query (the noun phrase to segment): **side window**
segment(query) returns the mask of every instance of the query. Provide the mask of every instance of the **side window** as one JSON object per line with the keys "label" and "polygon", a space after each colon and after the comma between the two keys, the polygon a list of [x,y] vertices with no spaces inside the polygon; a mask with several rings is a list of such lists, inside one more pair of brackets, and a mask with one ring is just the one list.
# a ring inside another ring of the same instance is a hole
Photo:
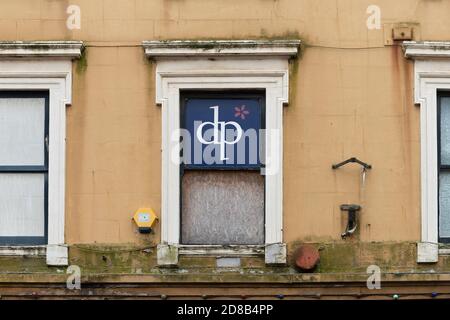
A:
{"label": "side window", "polygon": [[438,143],[439,149],[438,156],[439,168],[438,166],[439,176],[439,214],[438,218],[439,224],[439,242],[450,242],[450,93],[440,93],[438,97],[438,117],[439,121],[438,130]]}
{"label": "side window", "polygon": [[264,200],[265,186],[265,177],[260,173],[264,162],[263,141],[265,107],[265,92],[182,92],[181,97],[181,153],[181,243],[203,245],[240,245],[263,244],[265,239],[264,230],[265,204]]}
{"label": "side window", "polygon": [[37,92],[16,91],[12,92],[0,91],[0,245],[35,245],[47,243],[47,210],[48,152],[47,148],[48,138],[48,118],[49,96],[47,91]]}

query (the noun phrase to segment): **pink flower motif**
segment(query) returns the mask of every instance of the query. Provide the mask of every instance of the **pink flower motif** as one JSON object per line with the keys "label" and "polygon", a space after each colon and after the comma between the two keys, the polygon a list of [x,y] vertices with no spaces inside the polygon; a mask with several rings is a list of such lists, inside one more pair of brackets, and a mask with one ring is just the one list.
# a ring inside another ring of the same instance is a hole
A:
{"label": "pink flower motif", "polygon": [[246,106],[245,105],[241,105],[243,106],[233,108],[235,109],[235,117],[239,117],[244,120],[246,116],[250,114],[250,111],[246,110]]}

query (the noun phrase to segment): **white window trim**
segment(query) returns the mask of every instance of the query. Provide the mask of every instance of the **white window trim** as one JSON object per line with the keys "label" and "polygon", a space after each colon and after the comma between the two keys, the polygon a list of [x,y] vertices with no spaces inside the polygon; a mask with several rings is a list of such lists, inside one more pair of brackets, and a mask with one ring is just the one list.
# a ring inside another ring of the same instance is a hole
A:
{"label": "white window trim", "polygon": [[71,104],[72,90],[72,59],[81,57],[82,43],[75,41],[52,41],[44,42],[0,42],[0,90],[49,90],[49,164],[48,205],[48,242],[47,246],[13,247],[0,247],[0,255],[42,255],[45,250],[47,265],[68,265],[68,249],[64,239],[65,217],[65,170],[66,106]]}
{"label": "white window trim", "polygon": [[46,256],[47,249],[45,245],[39,245],[35,246],[0,246],[0,256]]}
{"label": "white window trim", "polygon": [[414,95],[415,103],[420,105],[421,163],[421,240],[418,244],[417,263],[434,263],[438,261],[439,254],[446,254],[445,250],[439,250],[438,237],[438,174],[437,123],[437,91],[443,89],[450,90],[450,42],[422,42],[408,41],[403,43],[403,47],[406,57],[414,60]]}
{"label": "white window trim", "polygon": [[[172,154],[180,154],[177,139],[171,139],[173,133],[180,128],[179,117],[180,89],[266,89],[266,130],[276,129],[280,133],[274,150],[267,147],[266,156],[276,154],[280,162],[279,170],[274,174],[266,175],[265,208],[265,259],[267,264],[281,264],[286,262],[286,247],[283,241],[283,174],[282,170],[283,152],[283,106],[288,103],[289,75],[288,59],[298,54],[300,41],[145,41],[143,44],[146,56],[156,60],[156,102],[162,106],[162,189],[161,242],[158,252],[158,264],[163,265],[177,264],[179,253],[193,254],[195,249],[186,250],[186,246],[180,246],[180,224],[179,181],[180,169],[178,164],[170,160]],[[237,252],[254,254],[256,252],[245,247],[240,250],[236,248],[228,250],[224,248],[218,251],[225,255],[228,251],[231,256]],[[208,247],[200,248],[196,247],[199,253],[208,251]]]}
{"label": "white window trim", "polygon": [[215,256],[255,256],[264,255],[265,251],[263,245],[248,245],[244,246],[238,245],[230,245],[225,247],[220,245],[179,245],[179,249],[178,251],[179,255],[192,255]]}

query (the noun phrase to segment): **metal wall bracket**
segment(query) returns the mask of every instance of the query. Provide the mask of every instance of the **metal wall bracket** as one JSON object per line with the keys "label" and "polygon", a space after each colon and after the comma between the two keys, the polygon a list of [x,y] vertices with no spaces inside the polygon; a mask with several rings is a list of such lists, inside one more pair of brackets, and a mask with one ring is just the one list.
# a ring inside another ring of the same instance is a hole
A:
{"label": "metal wall bracket", "polygon": [[364,162],[360,160],[355,157],[351,157],[353,158],[350,158],[337,164],[333,164],[332,167],[332,169],[337,169],[342,166],[348,163],[357,163],[364,167],[366,169],[371,169],[372,167],[371,165]]}

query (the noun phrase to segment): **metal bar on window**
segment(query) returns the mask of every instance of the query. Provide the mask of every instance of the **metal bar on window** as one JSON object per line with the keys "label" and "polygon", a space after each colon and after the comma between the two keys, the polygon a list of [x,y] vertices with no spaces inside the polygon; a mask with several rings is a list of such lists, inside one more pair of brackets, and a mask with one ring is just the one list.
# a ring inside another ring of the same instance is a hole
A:
{"label": "metal bar on window", "polygon": [[46,168],[42,166],[0,166],[0,173],[44,173],[48,172],[48,168]]}

